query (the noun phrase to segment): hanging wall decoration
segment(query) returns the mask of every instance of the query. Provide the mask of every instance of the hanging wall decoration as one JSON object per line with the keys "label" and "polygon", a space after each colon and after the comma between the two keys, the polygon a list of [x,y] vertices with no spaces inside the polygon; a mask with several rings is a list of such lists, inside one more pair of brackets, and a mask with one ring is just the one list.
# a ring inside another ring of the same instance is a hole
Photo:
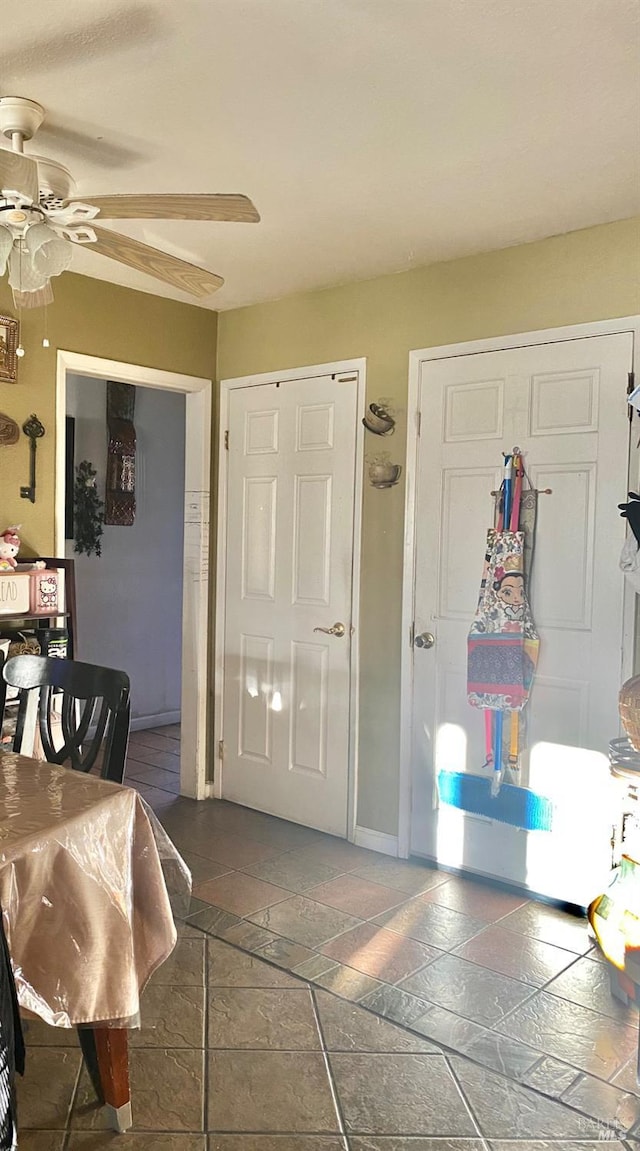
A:
{"label": "hanging wall decoration", "polygon": [[33,412],[28,420],[23,424],[22,431],[29,440],[30,446],[30,457],[29,484],[20,487],[20,498],[28,499],[33,504],[36,500],[36,475],[37,441],[45,435],[45,427]]}
{"label": "hanging wall decoration", "polygon": [[98,494],[96,486],[96,471],[89,460],[83,460],[77,465],[75,478],[73,518],[74,522],[74,551],[79,554],[101,555],[101,539],[103,532],[103,518],[104,505]]}
{"label": "hanging wall decoration", "polygon": [[135,389],[133,385],[108,381],[107,386],[107,419],[109,436],[105,504],[105,524],[117,526],[130,526],[134,524],[136,507],[135,494],[136,448],[136,433],[133,421],[135,408]]}
{"label": "hanging wall decoration", "polygon": [[402,470],[402,466],[391,461],[389,457],[389,453],[381,453],[373,457],[367,457],[369,478],[372,487],[379,489],[385,489],[395,486],[399,481]]}
{"label": "hanging wall decoration", "polygon": [[382,399],[375,403],[370,404],[362,421],[366,429],[377,435],[385,436],[393,434],[395,430],[395,418],[389,402]]}
{"label": "hanging wall decoration", "polygon": [[0,446],[11,446],[18,442],[20,434],[20,429],[16,421],[4,413],[0,413]]}
{"label": "hanging wall decoration", "polygon": [[19,325],[17,320],[11,317],[0,316],[0,381],[9,382],[17,382],[17,366],[18,360],[17,353],[18,345]]}

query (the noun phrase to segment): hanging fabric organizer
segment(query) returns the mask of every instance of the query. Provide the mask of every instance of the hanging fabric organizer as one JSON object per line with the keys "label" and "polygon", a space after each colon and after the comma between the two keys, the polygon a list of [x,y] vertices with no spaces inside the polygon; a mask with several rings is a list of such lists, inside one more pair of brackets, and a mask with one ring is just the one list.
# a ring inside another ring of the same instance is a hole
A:
{"label": "hanging fabric organizer", "polygon": [[[488,531],[484,568],[477,610],[468,638],[468,697],[470,705],[485,710],[486,763],[493,767],[492,793],[497,794],[501,786],[506,760],[512,769],[517,769],[519,758],[519,712],[527,702],[537,660],[539,641],[532,618],[526,592],[525,563],[525,534],[519,529],[523,475],[522,458],[514,448],[514,454],[505,456],[504,475],[496,527]],[[510,732],[505,729],[504,712],[510,720]],[[508,745],[508,756],[502,745],[506,736]]]}
{"label": "hanging fabric organizer", "polygon": [[527,596],[527,580],[531,567],[537,500],[535,491],[523,490],[524,470],[522,457],[518,448],[505,455],[502,487],[496,495],[495,526],[488,531],[483,571],[477,608],[468,638],[468,701],[471,706],[484,712],[485,738],[485,775],[445,771],[438,772],[439,801],[529,830],[549,830],[551,825],[551,804],[549,800],[517,785],[524,729],[520,716],[527,703],[538,659],[539,641]]}

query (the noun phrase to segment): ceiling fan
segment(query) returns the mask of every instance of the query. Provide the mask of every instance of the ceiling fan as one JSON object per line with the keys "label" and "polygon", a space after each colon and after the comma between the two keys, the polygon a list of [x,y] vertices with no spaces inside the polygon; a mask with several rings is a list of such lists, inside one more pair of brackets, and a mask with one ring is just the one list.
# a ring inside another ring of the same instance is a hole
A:
{"label": "ceiling fan", "polygon": [[165,194],[74,196],[75,185],[69,171],[55,160],[23,153],[23,142],[34,137],[46,114],[39,103],[20,97],[1,97],[0,102],[0,133],[11,140],[12,150],[0,147],[0,276],[9,268],[9,280],[17,307],[38,307],[53,301],[50,279],[70,267],[74,244],[84,245],[90,250],[145,273],[197,297],[206,297],[223,285],[223,277],[128,237],[96,225],[95,220],[140,219],[258,222],[260,217],[250,198],[239,194]]}

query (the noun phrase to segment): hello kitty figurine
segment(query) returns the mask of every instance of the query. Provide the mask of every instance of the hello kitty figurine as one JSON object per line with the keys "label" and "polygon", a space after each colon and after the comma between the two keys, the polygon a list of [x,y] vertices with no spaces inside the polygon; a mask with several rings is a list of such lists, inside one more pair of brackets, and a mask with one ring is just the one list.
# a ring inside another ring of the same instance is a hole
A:
{"label": "hello kitty figurine", "polygon": [[20,538],[18,534],[20,525],[15,525],[7,528],[4,532],[0,534],[0,571],[14,571],[17,566],[17,557],[21,544]]}

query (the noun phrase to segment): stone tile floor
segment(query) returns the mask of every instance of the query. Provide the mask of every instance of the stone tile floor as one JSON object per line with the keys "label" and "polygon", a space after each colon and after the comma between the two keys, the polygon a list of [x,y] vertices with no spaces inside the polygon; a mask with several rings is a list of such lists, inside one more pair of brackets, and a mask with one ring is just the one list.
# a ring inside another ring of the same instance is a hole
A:
{"label": "stone tile floor", "polygon": [[412,862],[392,860],[313,831],[226,803],[199,804],[178,797],[178,727],[132,734],[126,779],[151,803],[192,870],[195,896],[175,954],[153,978],[144,995],[142,1029],[132,1037],[131,1063],[135,1127],[125,1139],[104,1132],[73,1034],[33,1024],[28,1032],[28,1072],[20,1088],[21,1151],[98,1151],[121,1141],[133,1151],[509,1151],[632,1147],[640,1137],[640,1091],[635,1076],[638,1018],[610,996],[606,969],[587,936],[585,921],[506,891]]}

